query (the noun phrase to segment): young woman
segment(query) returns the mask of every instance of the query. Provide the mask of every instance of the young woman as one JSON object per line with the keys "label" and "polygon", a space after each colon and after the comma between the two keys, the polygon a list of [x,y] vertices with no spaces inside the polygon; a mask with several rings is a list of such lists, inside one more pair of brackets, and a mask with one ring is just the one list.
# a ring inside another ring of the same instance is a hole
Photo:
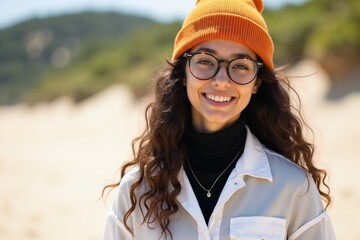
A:
{"label": "young woman", "polygon": [[288,91],[289,87],[287,79],[276,71],[273,64],[273,44],[262,16],[263,4],[261,0],[199,0],[185,21],[175,40],[173,62],[156,78],[155,98],[146,111],[147,126],[143,134],[133,142],[134,159],[122,167],[120,182],[111,187],[118,186],[118,192],[113,208],[108,217],[104,236],[105,240],[126,239],[182,239],[212,239],[331,240],[336,238],[320,197],[329,205],[331,198],[321,187],[329,188],[324,182],[326,172],[315,167],[313,163],[313,146],[303,138],[303,122],[293,113]]}

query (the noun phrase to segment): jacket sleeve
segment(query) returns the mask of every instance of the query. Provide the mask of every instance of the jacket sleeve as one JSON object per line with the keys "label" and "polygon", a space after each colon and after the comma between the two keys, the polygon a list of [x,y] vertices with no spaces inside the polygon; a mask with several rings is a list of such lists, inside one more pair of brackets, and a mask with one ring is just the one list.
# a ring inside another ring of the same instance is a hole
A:
{"label": "jacket sleeve", "polygon": [[118,218],[113,210],[111,210],[107,218],[103,240],[128,240],[133,239],[132,235],[131,234],[125,227],[122,221]]}
{"label": "jacket sleeve", "polygon": [[307,240],[311,239],[322,240],[334,240],[336,239],[334,231],[329,217],[323,206],[320,195],[318,191],[312,178],[309,175],[302,187],[298,190],[294,199],[292,210],[294,208],[289,224],[288,240]]}
{"label": "jacket sleeve", "polygon": [[323,212],[321,214],[305,224],[301,227],[288,238],[288,240],[300,240],[317,239],[321,240],[323,239],[330,240],[334,240],[336,239],[334,231],[329,217],[327,213]]}
{"label": "jacket sleeve", "polygon": [[[130,231],[126,228],[123,219],[126,213],[131,206],[129,193],[131,185],[137,177],[134,171],[131,171],[122,178],[118,187],[113,206],[107,217],[104,235],[103,240],[129,240],[134,238]],[[134,230],[133,221],[132,217],[128,218],[126,223],[133,232]]]}

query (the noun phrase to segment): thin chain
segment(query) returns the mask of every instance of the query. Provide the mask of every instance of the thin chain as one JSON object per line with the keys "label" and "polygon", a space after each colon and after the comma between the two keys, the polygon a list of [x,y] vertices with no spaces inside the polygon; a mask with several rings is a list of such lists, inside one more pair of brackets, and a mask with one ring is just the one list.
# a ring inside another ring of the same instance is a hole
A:
{"label": "thin chain", "polygon": [[230,163],[221,173],[216,179],[210,188],[211,189],[206,189],[200,182],[196,176],[191,166],[188,158],[186,157],[188,165],[189,165],[190,170],[194,177],[197,182],[201,188],[207,192],[207,197],[211,197],[211,191],[217,182],[220,178],[232,164],[238,157],[240,153],[243,149],[242,147],[239,152],[238,152],[234,158]]}

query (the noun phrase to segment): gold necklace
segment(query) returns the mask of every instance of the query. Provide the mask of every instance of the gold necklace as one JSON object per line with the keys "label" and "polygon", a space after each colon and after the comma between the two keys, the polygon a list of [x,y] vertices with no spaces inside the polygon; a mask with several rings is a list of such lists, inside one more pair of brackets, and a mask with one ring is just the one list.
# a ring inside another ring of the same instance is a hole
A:
{"label": "gold necklace", "polygon": [[215,180],[210,189],[206,189],[200,182],[196,176],[190,164],[188,157],[186,157],[187,162],[189,166],[189,168],[192,174],[197,182],[201,188],[207,192],[206,196],[209,198],[212,196],[211,193],[211,191],[217,182],[220,178],[232,164],[238,157],[240,153],[243,149],[242,147],[239,152],[238,152],[234,158],[230,163],[221,173]]}

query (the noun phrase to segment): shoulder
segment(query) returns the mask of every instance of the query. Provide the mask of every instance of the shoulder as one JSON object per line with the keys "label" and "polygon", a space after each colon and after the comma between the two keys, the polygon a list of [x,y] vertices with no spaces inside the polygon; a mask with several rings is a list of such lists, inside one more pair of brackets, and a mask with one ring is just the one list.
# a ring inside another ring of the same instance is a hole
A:
{"label": "shoulder", "polygon": [[310,173],[306,170],[292,161],[288,159],[280,154],[266,148],[265,147],[265,151],[268,157],[269,162],[271,170],[273,176],[273,180],[277,185],[281,185],[290,192],[293,192],[294,201],[300,200],[305,204],[311,205],[315,204],[317,209],[322,209],[323,207],[319,193],[315,183]]}
{"label": "shoulder", "polygon": [[311,174],[300,166],[280,154],[265,148],[265,151],[268,157],[269,162],[271,170],[273,177],[273,182],[276,189],[281,189],[282,194],[287,197],[287,202],[295,209],[308,209],[300,214],[308,214],[309,218],[314,216],[311,214],[320,214],[324,209],[320,194],[312,177]]}
{"label": "shoulder", "polygon": [[126,172],[124,176],[121,178],[120,182],[120,186],[124,186],[123,187],[130,185],[136,181],[140,176],[140,170],[138,166],[132,168],[127,172]]}
{"label": "shoulder", "polygon": [[281,170],[279,171],[285,170],[292,173],[292,174],[301,178],[305,177],[308,173],[308,171],[307,171],[297,164],[284,156],[265,147],[264,146],[264,150],[266,154],[269,161],[271,167],[275,170]]}
{"label": "shoulder", "polygon": [[[140,170],[138,166],[132,168],[127,172],[125,174],[121,179],[119,184],[118,193],[124,195],[128,195],[125,193],[129,193],[129,192],[133,184],[137,181],[138,181],[141,176]],[[138,189],[140,189],[142,188],[142,184],[141,183]]]}
{"label": "shoulder", "polygon": [[246,163],[246,165],[253,166],[254,164],[254,159],[262,165],[257,164],[257,168],[265,168],[265,170],[269,169],[271,171],[271,175],[274,182],[279,182],[289,183],[293,184],[300,185],[307,181],[309,173],[299,165],[280,154],[271,150],[261,143],[257,137],[248,129],[248,133],[244,153],[245,162],[248,159],[252,159],[250,163]]}
{"label": "shoulder", "polygon": [[139,179],[140,175],[140,171],[138,167],[135,167],[130,170],[121,178],[117,191],[115,199],[115,206],[119,207],[122,209],[127,209],[131,206],[130,195],[130,190],[133,184]]}
{"label": "shoulder", "polygon": [[265,152],[267,156],[271,170],[274,182],[278,182],[286,183],[286,185],[294,190],[297,189],[305,192],[310,186],[308,185],[312,182],[312,178],[309,172],[294,162],[290,160],[282,155],[271,150],[265,147],[264,148]]}

